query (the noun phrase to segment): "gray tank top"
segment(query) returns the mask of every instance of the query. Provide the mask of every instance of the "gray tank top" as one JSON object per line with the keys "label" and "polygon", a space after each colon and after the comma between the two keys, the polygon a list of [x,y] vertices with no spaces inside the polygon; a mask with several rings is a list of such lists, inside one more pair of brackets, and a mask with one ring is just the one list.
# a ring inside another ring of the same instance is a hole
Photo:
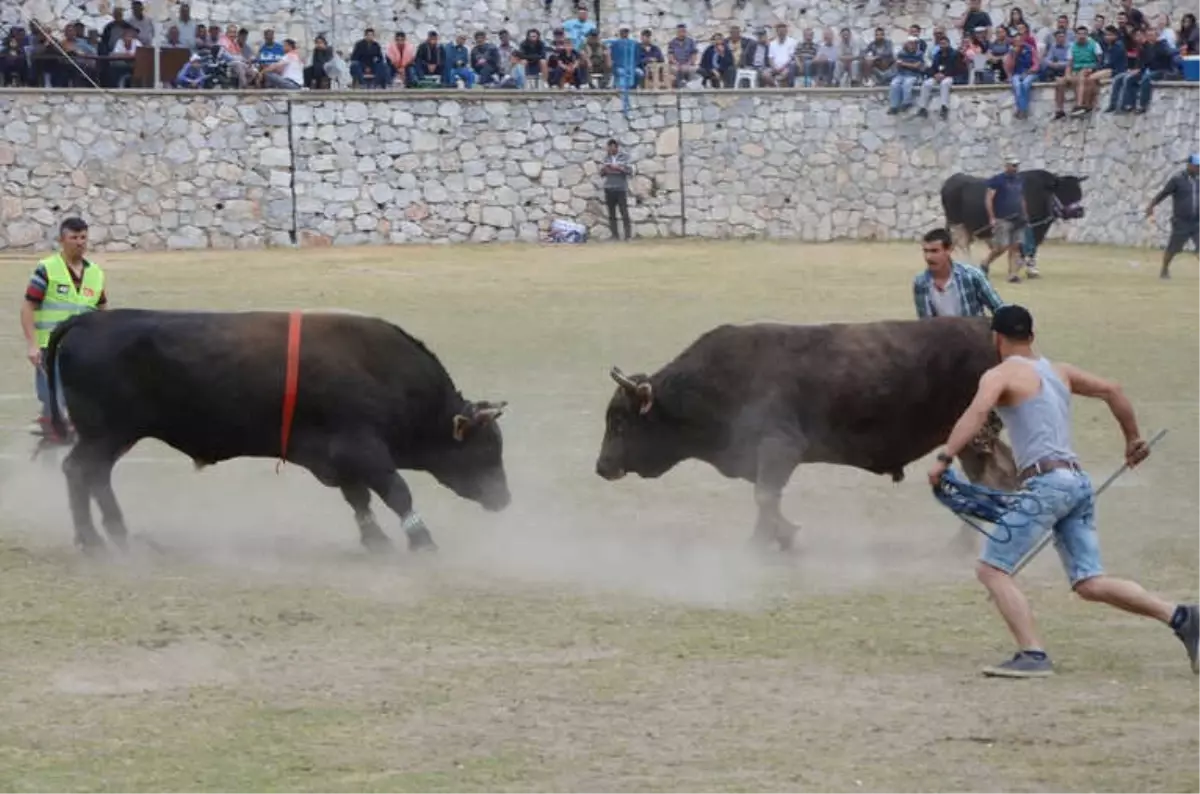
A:
{"label": "gray tank top", "polygon": [[1045,357],[1034,360],[1016,356],[1012,357],[1030,363],[1038,373],[1042,386],[1037,394],[1018,404],[1011,406],[996,406],[996,410],[1008,430],[1017,467],[1023,469],[1045,458],[1075,461],[1077,457],[1071,448],[1071,417],[1070,392]]}

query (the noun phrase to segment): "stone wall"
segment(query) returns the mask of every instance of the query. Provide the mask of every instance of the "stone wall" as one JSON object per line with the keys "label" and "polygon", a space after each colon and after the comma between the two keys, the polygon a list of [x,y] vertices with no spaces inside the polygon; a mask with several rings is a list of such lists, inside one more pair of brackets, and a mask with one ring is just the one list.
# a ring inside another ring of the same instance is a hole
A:
{"label": "stone wall", "polygon": [[[573,0],[554,0],[548,15],[542,0],[270,0],[192,0],[192,19],[223,26],[232,22],[252,30],[251,42],[261,41],[260,29],[274,26],[280,39],[290,35],[305,47],[317,33],[326,33],[347,54],[365,27],[374,26],[386,38],[396,29],[422,36],[432,27],[442,32],[507,29],[518,32],[533,27],[545,30],[572,16]],[[951,24],[966,10],[966,0],[820,0],[810,3],[793,0],[586,0],[589,9],[599,7],[600,24],[607,35],[620,23],[657,30],[661,41],[679,21],[689,24],[694,35],[703,37],[713,29],[726,30],[732,22],[748,26],[785,21],[795,27],[847,26],[861,32],[882,25],[893,30],[894,39],[913,22],[928,30],[936,23]],[[0,4],[0,26],[36,19],[58,31],[68,21],[81,20],[99,30],[110,18],[113,5],[129,6],[127,0],[6,0]],[[1113,18],[1120,4],[1109,0],[1091,0],[1002,3],[983,0],[996,25],[1014,4],[1020,6],[1035,30],[1052,26],[1056,16],[1063,13],[1088,24],[1098,12]],[[1197,12],[1195,0],[1152,0],[1136,4],[1148,14],[1169,13],[1175,28],[1183,12]],[[149,15],[162,25],[177,18],[178,0],[144,0]]]}
{"label": "stone wall", "polygon": [[1158,87],[1148,114],[1052,122],[1050,88],[1037,88],[1032,119],[1014,120],[1011,91],[1004,87],[956,89],[949,120],[887,115],[884,95],[878,90],[649,93],[632,95],[627,117],[618,96],[606,93],[499,92],[303,94],[0,92],[0,113],[8,120],[0,132],[0,248],[48,248],[60,217],[79,212],[93,224],[93,239],[100,250],[511,240],[535,240],[554,217],[577,218],[605,238],[599,159],[609,136],[619,138],[637,165],[630,207],[638,236],[765,237],[819,241],[835,239],[911,239],[943,220],[937,189],[955,171],[995,172],[1004,153],[1018,151],[1026,166],[1087,175],[1084,220],[1055,224],[1050,235],[1078,241],[1161,246],[1162,236],[1136,214],[1197,143],[1199,86]]}

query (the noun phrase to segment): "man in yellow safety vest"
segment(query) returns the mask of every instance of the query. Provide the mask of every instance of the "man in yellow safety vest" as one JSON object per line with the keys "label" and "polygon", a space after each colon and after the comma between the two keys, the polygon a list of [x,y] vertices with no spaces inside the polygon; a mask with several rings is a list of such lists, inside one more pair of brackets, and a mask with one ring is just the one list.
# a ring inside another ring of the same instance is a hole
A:
{"label": "man in yellow safety vest", "polygon": [[88,225],[82,218],[70,217],[61,222],[59,234],[60,250],[39,262],[27,287],[20,313],[21,324],[28,347],[28,358],[35,368],[35,388],[42,408],[33,432],[54,440],[66,440],[56,438],[50,423],[50,411],[46,373],[43,364],[44,354],[52,331],[57,325],[73,315],[89,311],[105,309],[107,304],[103,269],[85,258],[88,240]]}

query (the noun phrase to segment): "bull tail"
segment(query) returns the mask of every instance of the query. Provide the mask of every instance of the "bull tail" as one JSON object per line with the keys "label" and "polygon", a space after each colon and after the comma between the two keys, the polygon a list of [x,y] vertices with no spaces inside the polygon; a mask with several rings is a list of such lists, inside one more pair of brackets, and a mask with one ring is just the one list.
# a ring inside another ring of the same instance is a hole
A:
{"label": "bull tail", "polygon": [[43,363],[47,381],[47,387],[51,425],[56,435],[61,438],[67,438],[68,434],[67,428],[59,406],[58,394],[59,386],[57,379],[57,369],[56,364],[59,348],[65,336],[73,326],[75,317],[71,317],[56,326],[51,333],[48,343]]}

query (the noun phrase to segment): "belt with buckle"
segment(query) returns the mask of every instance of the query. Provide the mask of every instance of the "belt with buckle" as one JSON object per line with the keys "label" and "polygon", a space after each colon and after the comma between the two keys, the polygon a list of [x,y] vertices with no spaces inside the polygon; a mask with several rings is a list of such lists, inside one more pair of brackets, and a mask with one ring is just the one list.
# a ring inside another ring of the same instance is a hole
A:
{"label": "belt with buckle", "polygon": [[1047,473],[1050,471],[1061,469],[1070,469],[1077,472],[1082,472],[1080,465],[1075,461],[1052,459],[1047,458],[1040,460],[1018,472],[1018,480],[1024,481],[1032,477]]}

